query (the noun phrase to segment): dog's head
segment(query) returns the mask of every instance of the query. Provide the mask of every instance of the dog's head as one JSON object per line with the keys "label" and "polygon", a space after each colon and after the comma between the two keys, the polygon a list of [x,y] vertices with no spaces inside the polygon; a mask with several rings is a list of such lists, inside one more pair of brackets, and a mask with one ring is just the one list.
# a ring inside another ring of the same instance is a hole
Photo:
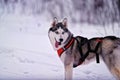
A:
{"label": "dog's head", "polygon": [[72,34],[70,32],[67,28],[67,18],[64,18],[62,22],[58,22],[57,18],[54,18],[51,28],[49,30],[48,35],[53,46],[55,50],[56,50],[64,46],[69,39],[70,37],[71,39]]}

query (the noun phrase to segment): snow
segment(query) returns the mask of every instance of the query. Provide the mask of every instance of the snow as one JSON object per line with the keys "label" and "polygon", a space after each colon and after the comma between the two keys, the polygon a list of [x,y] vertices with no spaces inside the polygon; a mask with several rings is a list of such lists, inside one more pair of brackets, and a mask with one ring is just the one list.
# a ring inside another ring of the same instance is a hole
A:
{"label": "snow", "polygon": [[[50,26],[50,21],[45,20],[42,16],[35,16],[19,15],[15,15],[9,14],[11,15],[4,15],[0,17],[0,80],[18,80],[16,79],[23,80],[63,80],[64,78],[64,67],[57,54],[56,51],[54,51],[48,37],[48,30]],[[87,65],[82,65],[74,69],[73,79],[76,80],[115,80],[113,76],[110,73],[105,65],[101,59],[100,64],[96,64],[96,62],[95,61]],[[70,31],[76,36],[77,35],[79,35],[90,38],[93,37],[102,36],[104,35],[98,34],[97,33],[98,31],[93,27],[89,25],[76,25],[75,27],[71,27],[74,25],[68,23]],[[88,26],[90,27],[88,30]]]}

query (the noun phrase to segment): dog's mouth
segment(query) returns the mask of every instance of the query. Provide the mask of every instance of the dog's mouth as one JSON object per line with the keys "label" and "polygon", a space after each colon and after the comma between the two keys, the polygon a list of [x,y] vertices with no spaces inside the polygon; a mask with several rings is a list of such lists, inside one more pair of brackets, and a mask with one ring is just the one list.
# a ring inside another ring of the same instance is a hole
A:
{"label": "dog's mouth", "polygon": [[61,42],[57,42],[56,40],[55,45],[55,46],[57,49],[60,44],[61,46]]}

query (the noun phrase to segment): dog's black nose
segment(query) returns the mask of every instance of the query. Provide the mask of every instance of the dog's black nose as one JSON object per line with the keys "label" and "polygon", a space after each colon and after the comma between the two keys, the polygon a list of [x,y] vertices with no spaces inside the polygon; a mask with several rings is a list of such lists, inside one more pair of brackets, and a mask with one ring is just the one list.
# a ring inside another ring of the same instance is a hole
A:
{"label": "dog's black nose", "polygon": [[62,42],[63,40],[64,39],[60,38],[59,41]]}

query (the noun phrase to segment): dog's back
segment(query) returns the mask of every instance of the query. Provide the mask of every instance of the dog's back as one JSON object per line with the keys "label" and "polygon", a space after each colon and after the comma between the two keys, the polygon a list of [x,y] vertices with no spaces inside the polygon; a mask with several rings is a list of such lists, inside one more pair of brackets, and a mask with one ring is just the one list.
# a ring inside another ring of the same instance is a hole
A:
{"label": "dog's back", "polygon": [[[86,47],[88,51],[88,49],[87,47],[88,47],[87,43],[89,43],[91,51],[92,50],[94,50],[99,42],[101,42],[101,46],[99,46],[99,48],[97,52],[101,55],[104,61],[111,73],[115,76],[117,80],[120,80],[120,38],[118,38],[114,36],[100,37],[94,38],[87,40],[89,39],[82,37],[78,36],[77,35],[76,40],[78,40],[80,46],[84,45],[82,46],[84,47],[81,47],[83,51],[84,51]],[[87,60],[91,60],[95,55],[95,54],[89,53],[90,55],[85,59]],[[92,52],[94,53],[94,51]],[[79,48],[80,50],[80,47]]]}

